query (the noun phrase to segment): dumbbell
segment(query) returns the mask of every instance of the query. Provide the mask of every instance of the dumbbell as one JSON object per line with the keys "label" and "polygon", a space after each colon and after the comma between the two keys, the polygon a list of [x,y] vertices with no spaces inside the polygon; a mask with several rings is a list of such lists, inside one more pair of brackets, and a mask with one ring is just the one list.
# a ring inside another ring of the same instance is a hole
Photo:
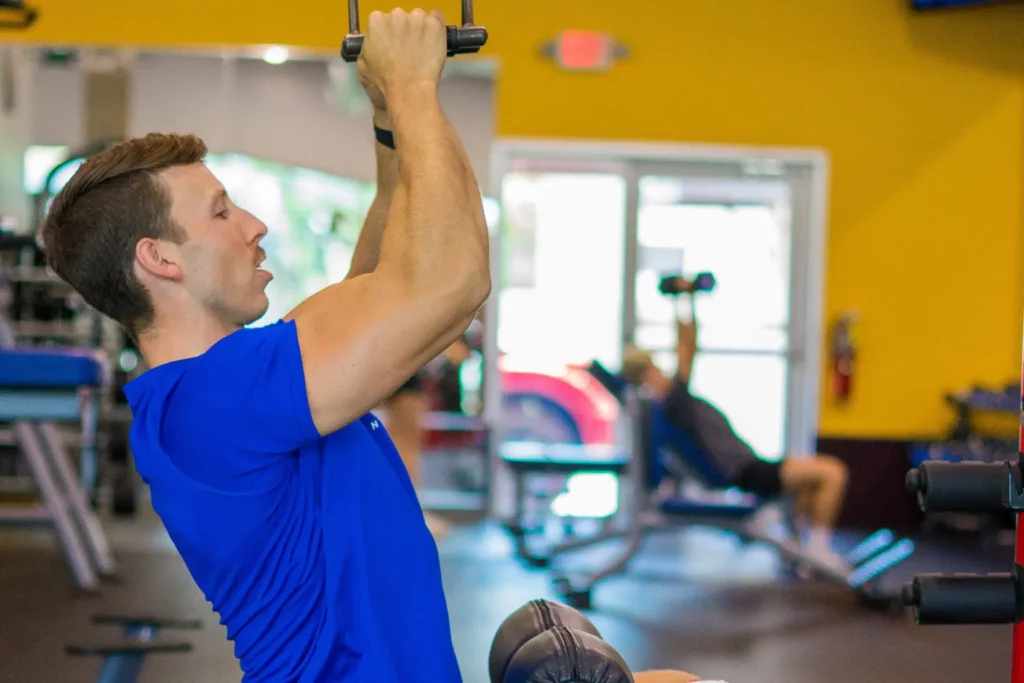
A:
{"label": "dumbbell", "polygon": [[[488,34],[486,29],[473,23],[474,13],[472,0],[462,0],[462,26],[447,26],[447,53],[449,57],[459,54],[471,54],[479,52],[488,40]],[[349,33],[344,39],[341,52],[342,58],[349,63],[357,60],[362,50],[364,36],[360,32],[358,0],[349,0],[348,4],[349,22]]]}
{"label": "dumbbell", "polygon": [[680,275],[675,274],[666,276],[662,278],[659,284],[659,290],[663,295],[670,296],[676,296],[685,293],[712,292],[716,286],[716,281],[714,275],[709,272],[701,272],[691,281]]}
{"label": "dumbbell", "polygon": [[621,656],[603,640],[598,630],[589,619],[575,609],[559,603],[540,599],[531,601],[508,616],[497,630],[489,655],[489,673],[491,683],[549,683],[553,681],[572,681],[576,683],[633,683],[633,675]]}

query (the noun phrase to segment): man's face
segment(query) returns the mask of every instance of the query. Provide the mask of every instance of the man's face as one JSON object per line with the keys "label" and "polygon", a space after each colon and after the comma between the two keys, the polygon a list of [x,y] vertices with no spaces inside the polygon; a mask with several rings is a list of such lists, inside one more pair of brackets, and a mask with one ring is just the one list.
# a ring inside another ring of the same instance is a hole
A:
{"label": "man's face", "polygon": [[259,244],[267,231],[266,225],[232,202],[221,184],[203,163],[174,167],[161,172],[161,178],[170,191],[172,219],[185,232],[186,240],[180,247],[183,275],[182,283],[194,300],[229,325],[243,326],[260,318],[266,311],[269,304],[265,289],[273,275],[259,267],[265,256]]}

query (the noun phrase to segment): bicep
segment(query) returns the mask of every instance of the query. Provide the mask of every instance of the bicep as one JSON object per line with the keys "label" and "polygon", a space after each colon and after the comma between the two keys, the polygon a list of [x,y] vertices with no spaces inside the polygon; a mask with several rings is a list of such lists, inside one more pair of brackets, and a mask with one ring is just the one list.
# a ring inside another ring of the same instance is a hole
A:
{"label": "bicep", "polygon": [[305,386],[313,422],[320,434],[330,433],[348,424],[378,405],[456,338],[472,320],[453,313],[458,307],[442,294],[435,292],[425,294],[404,283],[402,279],[381,274],[379,269],[373,273],[352,278],[332,286],[309,298],[287,317],[295,322],[301,353]]}

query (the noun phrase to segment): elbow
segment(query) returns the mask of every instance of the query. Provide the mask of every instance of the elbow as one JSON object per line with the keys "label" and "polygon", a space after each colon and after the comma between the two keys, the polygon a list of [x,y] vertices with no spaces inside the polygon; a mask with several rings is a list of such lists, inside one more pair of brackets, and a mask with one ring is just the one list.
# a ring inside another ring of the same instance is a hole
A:
{"label": "elbow", "polygon": [[489,267],[484,267],[474,280],[471,292],[474,298],[475,303],[474,310],[479,309],[486,301],[489,297],[492,291],[492,281]]}
{"label": "elbow", "polygon": [[472,270],[463,274],[456,286],[456,297],[460,304],[459,313],[469,316],[474,316],[484,304],[492,292],[492,285],[489,268],[485,267],[480,269]]}

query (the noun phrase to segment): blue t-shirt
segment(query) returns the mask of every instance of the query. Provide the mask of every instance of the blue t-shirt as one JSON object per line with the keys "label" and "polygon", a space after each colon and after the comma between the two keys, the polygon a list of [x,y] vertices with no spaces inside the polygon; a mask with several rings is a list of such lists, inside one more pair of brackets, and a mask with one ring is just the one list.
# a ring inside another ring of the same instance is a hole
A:
{"label": "blue t-shirt", "polygon": [[247,682],[461,683],[453,646],[437,551],[405,468],[382,424],[371,414],[323,438],[312,421],[294,322],[279,322],[268,327],[238,330],[200,356],[157,366],[124,388],[134,415],[130,439],[138,471],[151,490],[152,503],[195,580],[222,619]]}

